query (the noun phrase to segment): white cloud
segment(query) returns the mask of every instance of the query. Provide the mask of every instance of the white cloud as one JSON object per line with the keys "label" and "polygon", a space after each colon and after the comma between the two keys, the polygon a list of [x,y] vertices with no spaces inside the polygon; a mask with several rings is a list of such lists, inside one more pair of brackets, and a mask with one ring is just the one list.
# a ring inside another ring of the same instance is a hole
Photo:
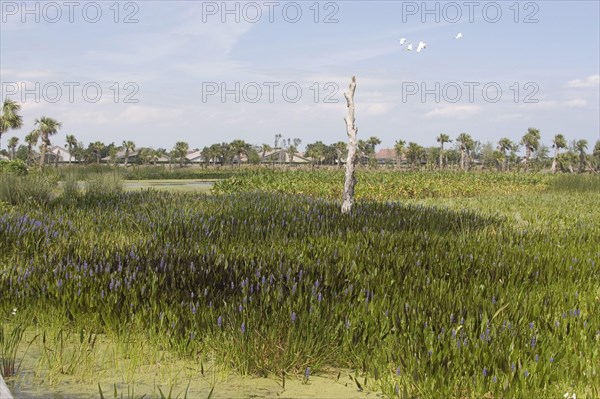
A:
{"label": "white cloud", "polygon": [[521,113],[503,113],[494,118],[497,121],[507,121],[512,120],[525,119],[526,117],[527,116]]}
{"label": "white cloud", "polygon": [[574,99],[563,102],[565,103],[563,104],[571,108],[581,107],[585,107],[587,105],[587,101],[583,99]]}
{"label": "white cloud", "polygon": [[48,70],[25,70],[7,69],[2,70],[3,77],[2,81],[7,81],[11,80],[6,77],[25,80],[32,80],[52,77],[57,75],[55,72]]}
{"label": "white cloud", "polygon": [[567,83],[567,87],[576,88],[582,88],[595,87],[599,85],[600,83],[600,74],[595,74],[597,75],[592,75],[587,77],[583,79],[579,79],[571,80]]}
{"label": "white cloud", "polygon": [[148,106],[135,105],[133,106],[128,106],[124,111],[120,113],[117,119],[130,124],[138,123],[142,123],[146,124],[152,122],[159,122],[161,121],[166,122],[182,115],[183,110],[179,109],[167,108]]}
{"label": "white cloud", "polygon": [[467,117],[468,115],[475,114],[481,111],[481,107],[477,105],[468,105],[452,104],[450,105],[446,105],[439,107],[434,108],[433,110],[426,113],[425,116],[429,118],[434,118],[438,117],[449,118],[461,119]]}
{"label": "white cloud", "polygon": [[381,115],[386,113],[392,108],[391,104],[385,103],[375,103],[368,105],[366,109],[366,113],[369,115]]}
{"label": "white cloud", "polygon": [[520,108],[531,110],[544,110],[556,108],[559,104],[557,101],[551,100],[540,100],[539,102],[535,103],[524,103],[520,105]]}

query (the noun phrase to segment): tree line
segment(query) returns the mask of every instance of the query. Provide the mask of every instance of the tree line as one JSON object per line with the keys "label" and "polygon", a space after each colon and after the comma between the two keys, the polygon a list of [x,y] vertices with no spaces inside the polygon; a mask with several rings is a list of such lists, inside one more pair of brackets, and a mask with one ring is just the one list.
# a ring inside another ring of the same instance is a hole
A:
{"label": "tree line", "polygon": [[[364,140],[358,140],[358,163],[367,166],[378,166],[439,169],[448,168],[466,170],[481,168],[509,171],[515,169],[527,171],[549,168],[553,172],[571,172],[600,171],[600,139],[595,144],[591,153],[587,153],[589,146],[588,140],[573,140],[569,143],[563,134],[556,134],[552,139],[551,148],[542,143],[539,129],[529,127],[519,142],[503,137],[496,143],[476,141],[469,133],[460,133],[454,138],[444,133],[437,136],[438,146],[425,147],[413,142],[396,140],[391,154],[377,157],[377,147],[382,143],[378,137],[372,136]],[[86,146],[73,135],[67,134],[65,145],[70,155],[68,162],[89,163],[101,163],[104,158],[110,164],[118,164],[130,165],[130,156],[135,152],[135,164],[149,165],[165,162],[179,164],[180,168],[190,161],[186,158],[192,152],[198,152],[205,165],[239,164],[246,162],[251,164],[270,163],[285,163],[285,153],[289,164],[297,156],[302,139],[297,138],[285,138],[280,134],[275,135],[274,145],[267,144],[253,145],[241,139],[208,145],[202,148],[193,148],[186,142],[179,140],[171,150],[163,148],[137,148],[133,141],[124,139],[120,145],[95,141]],[[24,137],[23,144],[16,135],[7,140],[7,150],[0,150],[1,154],[11,159],[20,159],[31,165],[36,164],[42,167],[47,161],[46,152],[51,143],[50,139],[63,125],[54,119],[44,116],[34,120],[34,129]],[[317,141],[306,145],[303,155],[313,166],[334,165],[341,167],[347,155],[347,143],[340,141],[330,144]],[[11,100],[5,100],[0,115],[0,149],[2,136],[10,130],[22,129],[23,124],[19,104]],[[525,151],[522,157],[517,154],[521,148]],[[39,145],[39,154],[34,150]]]}

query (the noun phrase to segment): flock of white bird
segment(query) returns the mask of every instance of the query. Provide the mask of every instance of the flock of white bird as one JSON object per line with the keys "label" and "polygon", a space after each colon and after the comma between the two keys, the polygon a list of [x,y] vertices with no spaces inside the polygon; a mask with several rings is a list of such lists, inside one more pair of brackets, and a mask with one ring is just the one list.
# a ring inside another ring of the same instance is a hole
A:
{"label": "flock of white bird", "polygon": [[[418,46],[417,44],[416,52],[420,52],[424,49],[427,48],[427,43],[423,42],[424,41],[419,41]],[[406,51],[412,51],[413,49],[413,44],[409,41],[405,50]],[[399,41],[401,46],[405,46],[403,45],[407,42],[407,38],[400,38]],[[455,37],[455,39],[461,39],[463,36],[463,34],[459,32]]]}

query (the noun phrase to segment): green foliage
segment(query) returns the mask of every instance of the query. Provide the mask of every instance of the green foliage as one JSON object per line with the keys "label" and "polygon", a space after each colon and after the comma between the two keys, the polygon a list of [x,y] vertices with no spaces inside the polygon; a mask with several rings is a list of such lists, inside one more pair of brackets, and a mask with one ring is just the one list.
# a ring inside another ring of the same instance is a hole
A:
{"label": "green foliage", "polygon": [[72,179],[81,180],[87,180],[101,174],[117,174],[125,180],[156,180],[167,179],[171,180],[178,179],[210,180],[215,179],[223,179],[233,176],[252,172],[252,170],[247,168],[238,168],[206,169],[198,167],[180,169],[177,167],[170,170],[168,165],[164,166],[147,166],[143,167],[137,166],[125,167],[113,167],[106,165],[97,165],[93,164],[84,166],[78,165],[74,165],[67,167],[54,168],[52,172],[56,173],[60,180]]}
{"label": "green foliage", "polygon": [[[78,355],[88,349],[93,333],[112,332],[127,344],[136,334],[160,348],[160,352],[196,359],[209,352],[215,362],[252,375],[314,374],[330,366],[353,369],[349,382],[359,389],[378,389],[390,397],[398,392],[408,397],[560,397],[568,387],[582,397],[600,383],[600,323],[598,243],[600,239],[600,213],[597,193],[553,190],[553,175],[478,173],[359,173],[359,183],[365,186],[351,216],[339,213],[339,203],[321,197],[336,197],[343,179],[340,173],[316,171],[260,172],[237,175],[220,184],[220,190],[237,193],[212,196],[149,191],[82,197],[74,207],[60,198],[47,208],[21,204],[0,215],[0,293],[0,309],[23,308],[33,321],[57,313],[64,332],[80,349],[70,352],[57,335],[48,340],[47,360],[65,373],[88,361]],[[252,184],[271,192],[236,192],[257,190]],[[85,333],[73,327],[85,323]]]}
{"label": "green foliage", "polygon": [[17,360],[17,352],[24,333],[24,328],[20,325],[11,325],[4,321],[0,326],[0,373],[5,377],[10,377],[15,375],[18,370]]}
{"label": "green foliage", "polygon": [[4,160],[0,160],[0,175],[9,174],[19,176],[23,176],[27,174],[28,170],[26,165],[24,161],[20,159],[16,159],[8,161]]}
{"label": "green foliage", "polygon": [[600,193],[600,175],[560,175],[551,180],[550,189],[556,191],[560,191],[573,193],[580,192],[591,192]]}
{"label": "green foliage", "polygon": [[[548,175],[537,174],[497,173],[435,172],[406,172],[359,170],[357,174],[358,182],[355,195],[357,199],[384,201],[392,201],[413,198],[437,198],[468,197],[484,195],[494,195],[525,191],[540,191],[545,189],[552,177]],[[217,181],[213,187],[214,193],[228,193],[262,191],[286,193],[295,193],[331,199],[342,198],[344,171],[334,170],[278,170],[260,169],[251,173],[241,174],[226,180]]]}
{"label": "green foliage", "polygon": [[123,179],[117,174],[99,174],[86,181],[86,196],[109,196],[121,193],[123,190]]}
{"label": "green foliage", "polygon": [[61,195],[65,203],[70,202],[76,202],[81,195],[81,191],[80,186],[78,181],[71,176],[66,179],[62,184],[62,188],[63,190]]}
{"label": "green foliage", "polygon": [[49,203],[53,196],[53,191],[57,184],[57,180],[52,176],[39,173],[35,173],[22,176],[17,176],[9,174],[0,176],[0,200],[13,205],[21,204],[44,205]]}

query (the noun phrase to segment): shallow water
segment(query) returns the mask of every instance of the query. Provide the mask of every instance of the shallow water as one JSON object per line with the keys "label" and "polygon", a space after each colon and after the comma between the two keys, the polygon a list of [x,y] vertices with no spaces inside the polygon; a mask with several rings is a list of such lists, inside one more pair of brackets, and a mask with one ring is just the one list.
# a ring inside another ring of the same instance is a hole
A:
{"label": "shallow water", "polygon": [[128,189],[157,188],[211,188],[214,183],[210,181],[192,180],[150,180],[148,181],[124,181],[124,187]]}
{"label": "shallow water", "polygon": [[[125,360],[122,350],[105,337],[101,337],[95,347],[89,352],[90,356],[70,374],[61,373],[56,367],[50,372],[42,344],[37,339],[26,352],[22,346],[16,360],[24,359],[17,376],[5,380],[15,399],[63,399],[100,398],[98,384],[100,384],[105,398],[114,398],[115,386],[117,390],[117,397],[140,399],[144,394],[146,399],[161,397],[161,390],[165,397],[186,398],[192,399],[209,397],[212,391],[212,398],[372,398],[383,396],[374,392],[359,392],[351,376],[352,370],[332,369],[311,376],[306,384],[301,375],[287,375],[284,390],[281,376],[258,377],[242,376],[234,371],[215,366],[211,360],[184,360],[176,359],[166,352],[154,351],[145,345],[136,346],[130,350],[131,357]],[[29,331],[26,335],[31,338],[33,332]],[[65,349],[66,354],[74,348]]]}
{"label": "shallow water", "polygon": [[139,398],[143,395],[147,398],[161,397],[160,389],[167,398],[171,390],[173,397],[186,398],[207,398],[212,391],[212,398],[355,398],[382,397],[382,395],[371,392],[359,392],[354,383],[350,380],[348,372],[344,372],[338,381],[336,370],[311,377],[306,385],[299,377],[287,377],[285,390],[280,379],[268,378],[214,375],[188,375],[183,365],[179,371],[173,370],[178,376],[172,381],[161,382],[160,373],[151,369],[136,375],[134,383],[117,382],[113,379],[104,377],[97,382],[85,383],[76,381],[72,378],[67,378],[51,385],[44,384],[34,385],[36,379],[31,372],[21,373],[19,377],[6,381],[15,399],[21,398],[44,399],[62,399],[99,398],[98,382],[102,387],[104,398],[113,398],[116,383],[118,397]]}

